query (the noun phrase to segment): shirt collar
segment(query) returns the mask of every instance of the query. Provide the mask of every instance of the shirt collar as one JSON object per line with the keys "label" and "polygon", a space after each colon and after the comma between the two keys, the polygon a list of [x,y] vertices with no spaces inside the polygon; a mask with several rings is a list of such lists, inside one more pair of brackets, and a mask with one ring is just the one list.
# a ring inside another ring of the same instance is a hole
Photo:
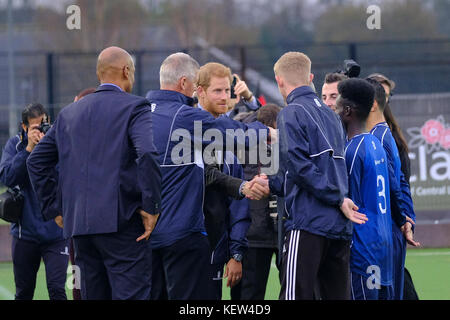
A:
{"label": "shirt collar", "polygon": [[316,94],[310,86],[302,86],[295,89],[290,93],[286,99],[287,104],[288,104],[292,103],[295,99],[301,96],[312,94]]}
{"label": "shirt collar", "polygon": [[100,87],[107,86],[112,86],[117,88],[121,91],[124,92],[124,90],[122,88],[115,84],[111,83],[104,83],[100,85]]}
{"label": "shirt collar", "polygon": [[382,121],[384,122],[377,123],[374,127],[380,126],[389,127],[386,122],[387,121]]}
{"label": "shirt collar", "polygon": [[170,101],[179,102],[189,106],[193,106],[194,100],[192,97],[185,96],[185,95],[176,91],[168,90],[152,90],[147,93],[146,98],[151,101],[157,100]]}

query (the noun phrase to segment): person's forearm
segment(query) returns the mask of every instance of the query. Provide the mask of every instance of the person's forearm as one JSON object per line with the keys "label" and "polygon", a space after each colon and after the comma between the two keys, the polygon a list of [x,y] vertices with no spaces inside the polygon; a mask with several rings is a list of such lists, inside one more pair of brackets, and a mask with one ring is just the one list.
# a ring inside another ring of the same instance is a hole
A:
{"label": "person's forearm", "polygon": [[161,183],[162,177],[160,167],[156,159],[156,154],[148,152],[142,155],[137,161],[138,167],[138,184],[142,193],[142,205],[141,209],[148,213],[152,215],[160,214],[161,210]]}
{"label": "person's forearm", "polygon": [[242,199],[243,195],[240,192],[240,188],[243,182],[243,180],[226,174],[219,170],[218,165],[206,165],[205,171],[205,175],[206,187],[214,185],[218,186],[224,190],[227,195],[235,199]]}

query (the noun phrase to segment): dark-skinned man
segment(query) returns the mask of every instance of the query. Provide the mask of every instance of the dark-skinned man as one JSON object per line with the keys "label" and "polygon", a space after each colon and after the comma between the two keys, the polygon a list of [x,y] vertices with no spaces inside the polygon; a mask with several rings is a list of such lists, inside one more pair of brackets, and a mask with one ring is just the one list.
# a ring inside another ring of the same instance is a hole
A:
{"label": "dark-skinned man", "polygon": [[[161,172],[155,157],[155,149],[152,139],[152,122],[151,109],[147,100],[130,94],[134,83],[134,63],[127,51],[117,47],[108,47],[99,54],[97,65],[97,75],[101,84],[95,92],[64,108],[60,113],[54,125],[29,157],[27,163],[32,183],[40,201],[44,217],[48,220],[53,219],[63,228],[65,237],[72,237],[74,242],[75,260],[81,271],[81,290],[83,300],[124,299],[150,299],[151,251],[148,239],[158,219],[160,208]],[[59,177],[53,168],[59,164]]]}

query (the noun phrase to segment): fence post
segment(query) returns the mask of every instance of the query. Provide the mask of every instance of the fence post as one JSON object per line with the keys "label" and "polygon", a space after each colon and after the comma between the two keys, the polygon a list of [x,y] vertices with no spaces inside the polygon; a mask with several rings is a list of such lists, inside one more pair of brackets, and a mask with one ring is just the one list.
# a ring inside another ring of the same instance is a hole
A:
{"label": "fence post", "polygon": [[350,59],[355,60],[353,61],[357,61],[357,48],[355,43],[350,43],[348,48],[349,50],[349,55]]}
{"label": "fence post", "polygon": [[47,71],[47,89],[48,107],[49,115],[52,121],[56,120],[55,119],[54,114],[54,90],[53,69],[53,62],[54,54],[48,51],[47,56],[47,65],[46,63]]}
{"label": "fence post", "polygon": [[246,50],[244,46],[241,46],[240,49],[240,53],[241,67],[240,74],[241,80],[246,81],[246,76],[245,74],[247,65],[246,60]]}
{"label": "fence post", "polygon": [[8,0],[7,19],[7,43],[8,53],[7,57],[8,61],[9,90],[9,136],[14,136],[17,132],[18,116],[18,112],[16,104],[16,93],[15,88],[16,84],[15,77],[15,69],[13,41],[14,34],[13,25],[14,24],[13,17],[13,13],[12,0]]}
{"label": "fence post", "polygon": [[143,82],[142,84],[143,79],[142,74],[143,69],[142,66],[142,53],[140,52],[136,52],[135,55],[136,61],[135,66],[136,64],[136,73],[137,93],[138,96],[142,96],[143,86]]}

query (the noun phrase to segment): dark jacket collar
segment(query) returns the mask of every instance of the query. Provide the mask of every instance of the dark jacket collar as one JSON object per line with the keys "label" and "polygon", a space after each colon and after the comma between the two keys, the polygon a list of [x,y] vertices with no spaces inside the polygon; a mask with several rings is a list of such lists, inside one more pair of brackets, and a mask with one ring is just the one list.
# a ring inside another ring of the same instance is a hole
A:
{"label": "dark jacket collar", "polygon": [[287,104],[294,102],[294,100],[301,96],[303,96],[311,94],[315,94],[315,93],[311,87],[307,86],[302,86],[293,90],[288,96],[286,100]]}
{"label": "dark jacket collar", "polygon": [[124,91],[113,85],[105,84],[97,87],[96,92],[105,91],[109,91],[124,92]]}
{"label": "dark jacket collar", "polygon": [[189,106],[193,106],[193,102],[194,102],[193,98],[185,96],[185,95],[176,91],[168,90],[152,90],[154,91],[149,91],[146,96],[146,98],[152,102],[155,101],[165,101],[178,102]]}

